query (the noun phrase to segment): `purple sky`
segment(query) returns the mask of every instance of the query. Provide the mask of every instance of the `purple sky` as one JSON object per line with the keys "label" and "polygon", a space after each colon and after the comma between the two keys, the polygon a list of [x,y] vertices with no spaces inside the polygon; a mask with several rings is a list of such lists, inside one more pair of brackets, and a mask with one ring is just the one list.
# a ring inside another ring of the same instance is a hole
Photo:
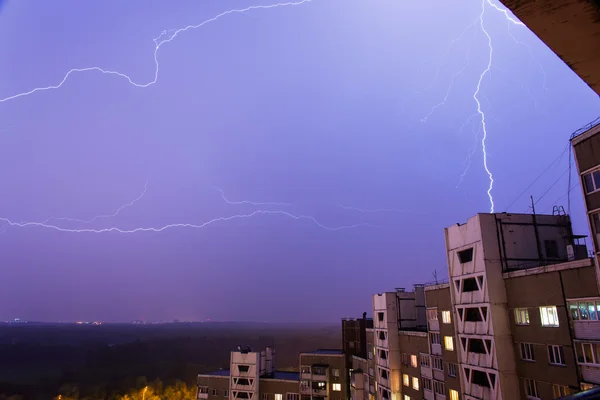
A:
{"label": "purple sky", "polygon": [[[270,214],[219,222],[200,228],[175,227],[158,232],[116,233],[75,233],[37,226],[18,227],[0,223],[0,319],[67,320],[195,319],[291,321],[332,321],[370,310],[370,294],[431,280],[433,271],[447,275],[442,228],[489,209],[488,181],[476,135],[481,135],[473,94],[488,58],[487,40],[477,23],[449,48],[481,12],[481,2],[399,1],[314,0],[306,4],[230,14],[197,29],[182,33],[159,50],[160,73],[157,83],[146,88],[134,87],[124,78],[92,71],[72,74],[61,88],[0,102],[0,219],[41,222],[52,216],[85,219],[113,212],[140,195],[148,178],[145,197],[116,216],[86,224],[56,220],[48,223],[71,229],[146,228],[178,223],[201,224],[212,219],[263,210],[284,210],[292,214],[310,216],[326,226],[371,225],[334,231],[321,228],[311,220]],[[165,1],[115,0],[98,2],[7,0],[0,13],[0,99],[61,82],[70,68],[98,67],[126,74],[138,84],[154,79],[153,41],[163,30],[194,25],[230,9],[273,3],[244,0]],[[493,41],[493,67],[482,83],[480,99],[488,120],[488,163],[495,180],[493,193],[497,211],[503,211],[565,149],[570,133],[597,116],[599,98],[526,28],[508,23],[504,15],[488,6],[484,21]],[[508,210],[527,212],[531,193],[537,200],[558,179],[536,206],[538,212],[551,212],[552,203],[567,192],[567,153]],[[573,193],[573,214],[577,232],[587,232],[579,187]],[[283,202],[292,206],[259,206],[225,203],[215,185],[232,201]],[[369,213],[343,209],[339,205],[369,209],[402,209]],[[449,93],[447,101],[423,122],[422,118]],[[471,164],[458,188],[470,152]]]}

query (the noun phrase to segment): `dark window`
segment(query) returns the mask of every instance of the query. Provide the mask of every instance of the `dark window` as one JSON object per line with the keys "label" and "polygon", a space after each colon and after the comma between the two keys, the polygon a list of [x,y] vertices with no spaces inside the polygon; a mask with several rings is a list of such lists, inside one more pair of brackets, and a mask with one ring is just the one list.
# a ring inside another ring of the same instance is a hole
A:
{"label": "dark window", "polygon": [[383,359],[387,359],[386,351],[382,350],[380,352],[380,358]]}
{"label": "dark window", "polygon": [[469,341],[469,347],[468,351],[470,352],[482,354],[486,354],[486,350],[482,339],[470,338]]}
{"label": "dark window", "polygon": [[591,172],[587,174],[585,174],[583,178],[586,192],[587,193],[593,192],[595,189],[593,180]]}
{"label": "dark window", "polygon": [[237,380],[239,385],[250,385],[250,381],[248,379],[244,378],[240,378]]}
{"label": "dark window", "polygon": [[378,312],[378,320],[379,322],[383,322],[384,320],[384,313],[382,312]]}
{"label": "dark window", "polygon": [[476,279],[474,278],[466,278],[463,280],[462,287],[462,292],[470,292],[479,290]]}
{"label": "dark window", "polygon": [[249,366],[247,365],[238,365],[238,368],[239,372],[248,372],[249,370]]}
{"label": "dark window", "polygon": [[384,340],[386,339],[385,337],[385,333],[384,331],[380,331],[379,334],[379,338],[380,340]]}
{"label": "dark window", "polygon": [[465,321],[474,322],[479,322],[483,320],[480,313],[479,308],[471,307],[469,308],[465,308],[466,313],[465,317]]}
{"label": "dark window", "polygon": [[473,248],[468,248],[470,249],[463,250],[458,252],[458,257],[461,264],[463,264],[472,261],[473,257]]}
{"label": "dark window", "polygon": [[544,240],[544,244],[547,258],[559,258],[558,250],[558,246],[556,240]]}
{"label": "dark window", "polygon": [[473,369],[475,370],[472,370],[472,383],[481,386],[490,388],[490,384],[486,373],[478,370]]}
{"label": "dark window", "polygon": [[250,398],[248,393],[246,392],[237,392],[236,397],[237,398],[244,399],[248,399]]}
{"label": "dark window", "polygon": [[380,374],[383,379],[388,379],[388,374],[386,370],[382,369],[380,369]]}

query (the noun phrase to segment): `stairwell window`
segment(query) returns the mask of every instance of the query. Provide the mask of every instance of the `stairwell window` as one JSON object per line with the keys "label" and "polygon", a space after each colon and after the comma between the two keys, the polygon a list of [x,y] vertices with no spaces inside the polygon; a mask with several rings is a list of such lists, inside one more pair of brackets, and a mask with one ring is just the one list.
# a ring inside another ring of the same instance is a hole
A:
{"label": "stairwell window", "polygon": [[540,313],[542,326],[547,327],[559,327],[559,321],[556,306],[547,306],[543,307],[540,307]]}
{"label": "stairwell window", "polygon": [[417,356],[415,355],[410,355],[410,363],[412,367],[416,368],[418,367]]}
{"label": "stairwell window", "polygon": [[530,399],[539,399],[537,388],[536,381],[529,379],[524,379],[524,381],[526,397]]}
{"label": "stairwell window", "polygon": [[459,260],[460,263],[463,264],[470,262],[473,260],[473,248],[469,248],[469,249],[462,250],[457,253]]}
{"label": "stairwell window", "polygon": [[419,379],[417,377],[413,377],[412,380],[412,388],[415,390],[419,390]]}
{"label": "stairwell window", "polygon": [[518,325],[529,325],[530,323],[529,317],[528,310],[527,308],[517,308],[514,310],[515,322]]}
{"label": "stairwell window", "polygon": [[407,374],[403,374],[403,385],[407,387],[411,386],[410,385],[410,378]]}
{"label": "stairwell window", "polygon": [[557,365],[564,366],[565,364],[564,357],[564,353],[563,346],[555,345],[548,345],[548,355],[549,363],[553,365]]}
{"label": "stairwell window", "polygon": [[341,391],[341,384],[339,383],[333,383],[332,386],[332,390],[335,391]]}
{"label": "stairwell window", "polygon": [[283,400],[283,395],[281,394],[276,393],[274,396],[274,399],[277,400]]}
{"label": "stairwell window", "polygon": [[450,396],[450,400],[459,400],[459,395],[458,391],[451,389],[449,391]]}

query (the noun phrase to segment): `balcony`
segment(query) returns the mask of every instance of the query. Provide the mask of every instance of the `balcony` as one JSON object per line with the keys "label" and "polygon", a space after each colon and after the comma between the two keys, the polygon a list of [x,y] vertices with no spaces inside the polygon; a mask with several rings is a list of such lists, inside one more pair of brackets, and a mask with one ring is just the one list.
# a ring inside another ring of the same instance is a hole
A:
{"label": "balcony", "polygon": [[381,367],[388,368],[389,370],[389,359],[387,359],[377,358],[377,365]]}
{"label": "balcony", "polygon": [[600,384],[600,365],[595,365],[578,364],[581,371],[583,380],[587,382],[596,384]]}
{"label": "balcony", "polygon": [[442,355],[442,349],[441,344],[431,344],[431,350],[433,355]]}
{"label": "balcony", "polygon": [[436,332],[440,330],[439,325],[440,327],[439,320],[437,319],[430,319],[429,321],[428,319],[429,329],[431,331],[436,331]]}
{"label": "balcony", "polygon": [[378,385],[389,389],[390,388],[390,384],[389,379],[379,377],[377,380]]}
{"label": "balcony", "polygon": [[422,377],[431,379],[432,377],[432,368],[430,367],[425,366],[421,365],[421,375]]}
{"label": "balcony", "polygon": [[208,399],[208,393],[204,393],[198,392],[197,397],[197,399]]}
{"label": "balcony", "polygon": [[312,391],[312,395],[315,396],[321,397],[325,397],[327,396],[327,392],[326,388],[313,388]]}
{"label": "balcony", "polygon": [[466,334],[485,335],[493,335],[493,329],[491,324],[487,321],[479,321],[475,322],[469,321],[464,321],[461,323],[459,319],[458,333]]}

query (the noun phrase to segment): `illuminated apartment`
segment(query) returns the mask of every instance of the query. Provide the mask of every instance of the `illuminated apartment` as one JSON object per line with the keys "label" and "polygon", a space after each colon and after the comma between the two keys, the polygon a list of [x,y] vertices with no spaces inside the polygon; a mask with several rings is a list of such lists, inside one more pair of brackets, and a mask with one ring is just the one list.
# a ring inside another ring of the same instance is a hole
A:
{"label": "illuminated apartment", "polygon": [[303,399],[322,400],[344,400],[348,399],[350,394],[347,389],[347,380],[348,374],[346,369],[345,356],[344,352],[341,350],[320,349],[310,352],[300,353],[300,393]]}

